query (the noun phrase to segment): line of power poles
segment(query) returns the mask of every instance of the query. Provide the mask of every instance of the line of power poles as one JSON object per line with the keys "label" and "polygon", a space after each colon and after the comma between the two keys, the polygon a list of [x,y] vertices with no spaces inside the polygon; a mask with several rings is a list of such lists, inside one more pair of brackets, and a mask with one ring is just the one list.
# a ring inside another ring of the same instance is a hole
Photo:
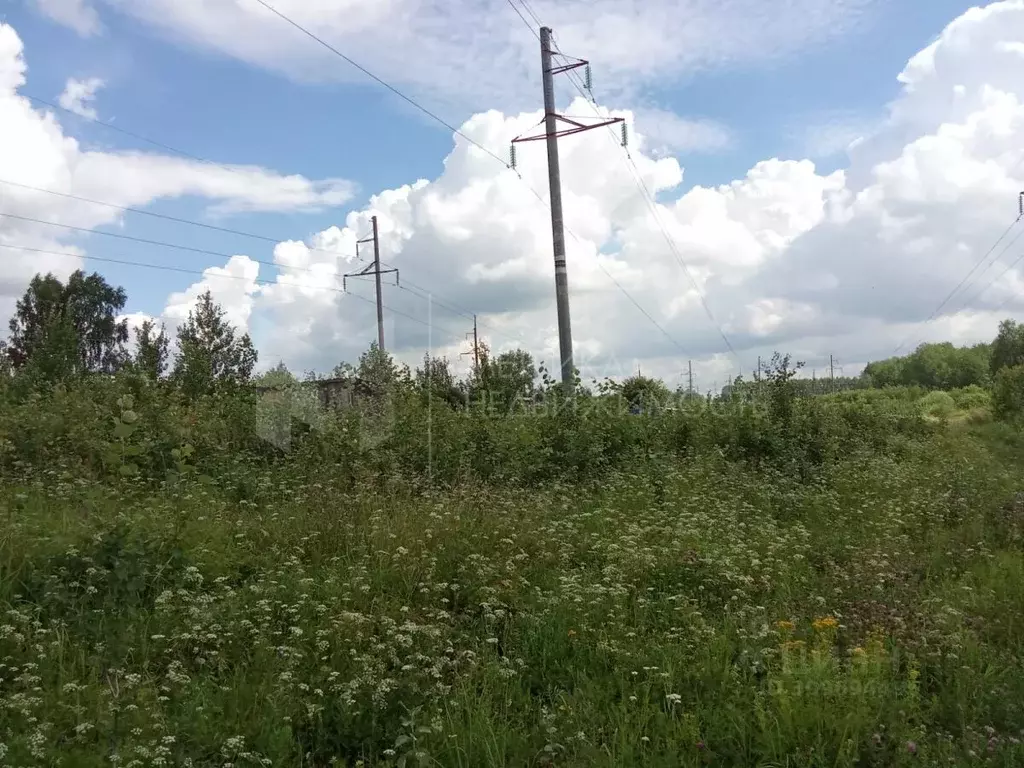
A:
{"label": "line of power poles", "polygon": [[[835,387],[835,365],[834,356],[830,353],[829,360],[829,389],[834,391]],[[754,379],[759,385],[762,380],[762,371],[766,369],[762,362],[761,356],[758,356],[757,369],[754,373]],[[812,369],[812,381],[816,381],[816,369]]]}
{"label": "line of power poles", "polygon": [[[516,145],[523,142],[545,140],[547,151],[559,344],[561,379],[567,390],[573,386],[575,374],[570,314],[564,219],[558,146],[558,138],[621,123],[622,145],[627,146],[626,120],[620,117],[605,119],[593,124],[585,124],[557,113],[554,86],[554,75],[585,68],[585,86],[589,92],[591,85],[590,62],[559,53],[568,63],[558,66],[553,62],[552,31],[549,27],[540,27],[540,38],[545,130],[543,134],[512,139],[511,166],[516,167]],[[385,350],[381,275],[394,272],[398,281],[398,269],[381,270],[377,217],[372,216],[373,232],[371,237],[357,241],[357,256],[359,244],[372,242],[374,249],[374,263],[359,272],[346,274],[343,279],[373,275],[375,278],[379,349]],[[479,367],[479,345],[476,319],[474,315],[474,364]],[[692,367],[691,363],[690,388],[692,393]],[[560,129],[559,123],[568,126]]]}
{"label": "line of power poles", "polygon": [[[563,208],[558,147],[558,138],[621,123],[623,147],[627,144],[626,124],[623,118],[610,118],[588,125],[557,113],[554,86],[554,75],[585,68],[585,87],[590,91],[591,83],[590,62],[558,53],[568,62],[556,66],[553,60],[552,31],[549,27],[541,27],[540,36],[543,95],[545,119],[545,130],[542,135],[513,138],[511,150],[511,166],[516,167],[516,145],[523,142],[545,140],[547,151],[555,279],[561,377],[564,387],[568,390],[574,385],[575,373],[571,326]],[[372,242],[374,249],[374,263],[359,272],[343,275],[343,281],[350,277],[375,276],[379,349],[385,350],[381,275],[394,272],[398,282],[398,269],[381,270],[377,216],[372,216],[373,233],[371,237],[357,241],[357,256],[359,244]],[[479,344],[476,318],[474,314],[474,365],[479,369]],[[569,127],[559,129],[559,122]],[[690,388],[692,392],[692,368]]]}

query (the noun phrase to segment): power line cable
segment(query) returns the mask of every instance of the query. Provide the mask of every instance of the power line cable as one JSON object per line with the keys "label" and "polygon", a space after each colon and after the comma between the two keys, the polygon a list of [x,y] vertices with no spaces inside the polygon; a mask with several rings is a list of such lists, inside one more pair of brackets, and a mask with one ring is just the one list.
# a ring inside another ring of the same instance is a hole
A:
{"label": "power line cable", "polygon": [[[973,294],[963,301],[958,307],[957,312],[961,311],[974,301],[979,299],[983,296],[998,282],[1024,259],[1024,251],[1019,256],[1010,263],[998,274],[985,284],[981,290]],[[1024,234],[1024,229],[1007,245],[1011,245]]]}
{"label": "power line cable", "polygon": [[539,27],[543,26],[542,22],[536,13],[532,9],[529,4],[528,0],[519,0],[522,6],[531,17],[537,25]]}
{"label": "power line cable", "polygon": [[[694,277],[686,261],[679,252],[675,243],[661,219],[657,205],[631,155],[627,149],[625,153],[632,175],[670,251],[679,263],[698,296],[705,312],[712,323],[717,329],[728,350],[733,356],[742,370],[742,362],[722,327],[715,318],[705,297]],[[569,70],[570,81],[591,107],[597,116],[601,116],[592,92],[588,95],[584,86],[580,84],[574,72]],[[613,130],[609,127],[609,134],[617,146],[619,145]],[[564,60],[566,55],[556,51]]]}
{"label": "power line cable", "polygon": [[[291,238],[274,238],[194,221],[187,219],[119,205],[0,179],[1,183],[120,210],[178,223],[205,228],[209,230],[277,243]],[[234,170],[238,167],[216,162],[123,128],[93,116],[88,116],[28,93],[20,92],[23,96],[39,104],[67,113],[159,148],[198,162],[218,167]],[[408,285],[419,288],[430,293],[432,300],[451,311],[472,318],[475,313],[465,309],[455,310],[443,301],[443,297],[436,298],[431,290],[408,281]],[[456,132],[500,161],[498,157],[456,130]],[[345,256],[333,252],[310,248],[311,251]],[[502,335],[496,329],[491,330]],[[488,327],[486,323],[479,323]]]}
{"label": "power line cable", "polygon": [[[131,207],[124,206],[2,179],[0,183],[16,187],[131,213],[270,243],[277,245],[293,238],[273,237],[205,223]],[[148,240],[40,220],[27,217],[0,213],[3,216],[95,234],[188,250],[215,256],[230,258],[228,254],[155,241]],[[457,314],[470,318],[474,316],[473,312],[442,296],[438,297],[428,288],[407,280],[406,285],[398,287],[422,298],[429,298],[411,289],[425,291],[431,301]],[[353,256],[336,251],[307,247],[310,252],[348,259],[354,258],[364,262],[369,261],[357,255]],[[514,338],[479,320],[480,325],[521,344],[522,340]],[[249,257],[255,262],[282,269],[283,265]],[[386,266],[394,266],[383,261]],[[303,269],[298,266],[290,269]]]}
{"label": "power line cable", "polygon": [[253,0],[305,35],[344,60],[349,64],[429,117],[507,167],[511,167],[509,163],[480,144],[433,112],[402,92],[373,73],[308,29],[281,12],[264,0]]}
{"label": "power line cable", "polygon": [[[309,30],[296,22],[263,0],[254,0],[269,10],[281,19],[347,62],[390,91],[451,131],[499,162],[511,171],[511,164],[486,148],[440,117],[373,73]],[[613,282],[644,314],[647,318],[656,324],[663,333],[668,334],[624,289],[604,268],[598,261],[598,265]],[[541,195],[527,184],[530,190],[545,207],[550,207]],[[570,228],[566,227],[572,237],[582,244],[582,241]],[[673,340],[677,347],[683,348]],[[528,27],[528,22],[523,18]]]}
{"label": "power line cable", "polygon": [[[515,3],[514,0],[506,0],[510,7],[512,8],[522,21],[530,30],[539,41],[540,39],[539,33],[533,29],[533,27],[523,14],[523,13]],[[527,7],[523,2],[523,8],[526,9]],[[537,25],[540,26],[539,20]]]}
{"label": "power line cable", "polygon": [[158,141],[151,139],[95,117],[85,115],[20,90],[19,94],[32,101],[42,105],[74,115],[80,118],[100,125],[109,129],[159,148],[201,163],[222,167],[231,167],[231,166],[206,159]]}
{"label": "power line cable", "polygon": [[[7,243],[0,243],[0,248],[52,256],[61,256],[99,262],[200,276],[206,279],[210,277],[203,271],[170,265],[153,264],[134,260],[50,250]],[[376,301],[337,287],[294,284],[283,284],[265,279],[255,278],[251,282],[257,285],[268,286],[288,285],[305,290],[324,290],[356,298],[375,305]],[[386,311],[429,327],[433,324],[382,304]],[[245,276],[226,274],[215,275],[217,279],[222,278],[249,281]],[[456,334],[446,331],[452,338],[463,339],[464,334]]]}
{"label": "power line cable", "polygon": [[[1003,240],[1021,220],[1021,216],[1018,216],[1000,235],[997,239],[959,282],[943,299],[920,325],[925,327],[937,318],[938,314],[969,279],[974,272],[985,262]],[[917,331],[913,331],[899,343],[890,356],[895,356],[905,347],[910,338],[914,336]],[[1003,253],[1024,234],[1023,229],[1015,238],[1008,243],[992,262],[994,264]],[[987,271],[988,267],[982,272]]]}

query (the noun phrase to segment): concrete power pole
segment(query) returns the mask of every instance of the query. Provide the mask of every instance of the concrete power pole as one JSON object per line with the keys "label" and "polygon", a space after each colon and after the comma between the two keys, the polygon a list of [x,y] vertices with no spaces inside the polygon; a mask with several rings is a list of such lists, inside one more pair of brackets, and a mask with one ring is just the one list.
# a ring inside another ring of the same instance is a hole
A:
{"label": "concrete power pole", "polygon": [[830,388],[833,393],[835,391],[834,374],[834,362],[833,355],[830,354]]}
{"label": "concrete power pole", "polygon": [[373,263],[359,272],[343,275],[343,287],[347,292],[347,278],[370,275],[375,275],[377,324],[378,328],[378,346],[381,351],[385,350],[381,274],[396,273],[396,286],[399,278],[398,269],[380,270],[380,254],[377,216],[372,216],[372,236],[357,241],[357,257],[359,244],[373,242],[374,258]]}
{"label": "concrete power pole", "polygon": [[572,385],[574,377],[574,368],[565,244],[564,226],[557,133],[557,119],[555,115],[555,100],[550,43],[551,30],[545,27],[540,30],[544,105],[551,211],[559,340],[562,382],[567,391]]}
{"label": "concrete power pole", "polygon": [[479,376],[479,367],[480,363],[479,358],[479,352],[480,348],[478,336],[477,317],[474,313],[474,323],[472,335],[473,337],[473,347],[471,352],[467,353],[460,353],[464,355],[472,354],[474,359],[474,373]]}
{"label": "concrete power pole", "polygon": [[382,291],[381,280],[378,225],[377,216],[372,216],[372,232],[374,256],[374,267],[377,317],[378,329],[378,340],[379,348],[383,351],[385,347],[383,319]]}
{"label": "concrete power pole", "polygon": [[[543,92],[545,116],[545,131],[543,135],[515,138],[512,143],[512,166],[515,167],[515,145],[520,142],[546,140],[547,149],[558,326],[561,363],[561,378],[566,391],[570,391],[574,383],[575,375],[571,326],[563,212],[558,145],[558,138],[618,123],[623,125],[623,145],[626,139],[624,118],[612,118],[588,125],[556,113],[554,75],[585,67],[589,86],[589,62],[554,51],[552,47],[552,29],[541,26],[540,34]],[[568,63],[556,66],[552,58],[556,53]],[[567,124],[568,128],[559,131],[559,122]]]}
{"label": "concrete power pole", "polygon": [[692,360],[688,360],[688,399],[692,398],[694,390],[693,385],[693,381]]}

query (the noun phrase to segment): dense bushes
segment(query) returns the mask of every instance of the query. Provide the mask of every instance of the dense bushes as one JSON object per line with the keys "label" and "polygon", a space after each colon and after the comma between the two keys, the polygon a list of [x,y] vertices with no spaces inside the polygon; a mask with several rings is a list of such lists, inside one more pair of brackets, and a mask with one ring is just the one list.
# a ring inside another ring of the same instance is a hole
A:
{"label": "dense bushes", "polygon": [[992,398],[994,411],[1000,417],[1013,421],[1019,421],[1024,415],[1024,364],[1003,368],[996,374]]}
{"label": "dense bushes", "polygon": [[321,410],[310,390],[296,384],[259,392],[236,386],[222,386],[210,394],[189,398],[170,384],[130,372],[87,378],[23,396],[7,387],[0,410],[0,468],[9,473],[33,467],[61,468],[95,478],[118,475],[137,477],[137,482],[163,482],[185,471],[215,476],[239,461],[288,464],[301,472],[312,463],[335,465],[350,478],[404,476],[450,485],[472,478],[500,484],[536,484],[555,480],[578,481],[601,480],[609,470],[633,468],[660,455],[682,457],[717,452],[732,460],[770,465],[805,477],[821,464],[864,450],[883,450],[894,436],[918,433],[921,419],[898,398],[847,397],[800,399],[780,381],[764,405],[732,399],[686,401],[682,408],[633,415],[621,393],[564,399],[553,391],[510,412],[453,407],[443,399],[428,402],[417,388],[401,380],[348,410]]}

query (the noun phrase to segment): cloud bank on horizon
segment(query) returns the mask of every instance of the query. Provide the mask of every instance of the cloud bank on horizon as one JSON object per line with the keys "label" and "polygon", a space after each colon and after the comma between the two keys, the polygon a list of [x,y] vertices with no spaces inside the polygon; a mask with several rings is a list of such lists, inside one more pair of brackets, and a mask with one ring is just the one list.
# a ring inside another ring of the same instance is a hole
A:
{"label": "cloud bank on horizon", "polygon": [[[809,160],[763,159],[740,178],[712,187],[683,188],[684,171],[676,157],[657,150],[689,140],[724,147],[730,135],[713,127],[673,123],[671,114],[645,133],[645,109],[619,110],[639,138],[632,151],[637,171],[658,201],[657,221],[637,189],[631,168],[616,141],[596,135],[561,144],[575,346],[584,375],[621,375],[642,367],[673,382],[692,356],[701,382],[721,381],[776,348],[814,364],[834,353],[850,366],[886,356],[908,336],[970,341],[992,337],[998,320],[1024,309],[1017,248],[1009,248],[927,328],[919,325],[988,249],[1017,213],[1016,198],[1024,183],[1024,0],[1007,0],[965,12],[896,73],[901,91],[867,135],[851,142],[846,169],[824,174]],[[452,308],[479,313],[483,334],[495,349],[522,346],[548,362],[557,358],[549,211],[534,192],[546,198],[546,159],[540,144],[520,152],[520,178],[457,136],[439,177],[378,192],[336,225],[308,239],[280,242],[274,250],[275,270],[239,253],[160,306],[132,309],[172,319],[183,317],[201,291],[209,288],[237,323],[252,330],[265,364],[283,360],[294,369],[328,370],[341,359],[353,360],[376,335],[371,285],[355,285],[352,296],[340,293],[341,275],[358,267],[349,256],[376,214],[386,261],[400,268],[406,289],[387,288],[389,348],[412,363],[428,348],[458,360],[468,320]],[[52,116],[18,95],[27,75],[21,41],[13,27],[0,25],[0,132],[0,178],[135,207],[188,193],[224,210],[271,211],[342,207],[354,193],[353,181],[282,176],[264,167],[214,166],[148,153],[87,151]],[[212,13],[234,14],[235,41],[213,37],[199,4],[102,0],[104,5],[255,64],[308,77],[311,51],[286,42],[261,43],[260,18],[229,3]],[[0,189],[2,210],[92,228],[119,222],[117,212],[7,187]],[[479,144],[499,150],[540,121],[540,112],[491,110],[471,115],[459,129]],[[696,71],[733,56],[782,55],[797,43],[794,32],[772,26],[763,52],[724,48],[676,56],[654,47],[651,59],[663,68]],[[14,251],[0,270],[0,305],[8,310],[35,270],[69,273],[81,260]],[[871,4],[801,1],[802,40],[814,40],[853,23]],[[43,227],[0,220],[0,243],[89,254],[79,241]],[[426,7],[413,0],[392,0],[350,8],[362,29],[377,30],[380,13]],[[660,220],[741,360],[729,355],[676,254],[666,244]],[[623,103],[633,103],[628,82],[644,83],[645,71],[624,52],[616,63]],[[567,8],[534,4],[561,28],[564,40],[602,30],[574,31]],[[322,24],[337,23],[338,3],[279,3],[283,11],[323,6]],[[666,338],[618,288],[623,287],[673,338]],[[714,29],[713,4],[694,1]],[[618,22],[650,25],[660,17],[653,14]],[[586,17],[617,18],[612,4]],[[587,103],[577,99],[565,110],[586,115]],[[531,45],[521,62],[532,67]]]}

